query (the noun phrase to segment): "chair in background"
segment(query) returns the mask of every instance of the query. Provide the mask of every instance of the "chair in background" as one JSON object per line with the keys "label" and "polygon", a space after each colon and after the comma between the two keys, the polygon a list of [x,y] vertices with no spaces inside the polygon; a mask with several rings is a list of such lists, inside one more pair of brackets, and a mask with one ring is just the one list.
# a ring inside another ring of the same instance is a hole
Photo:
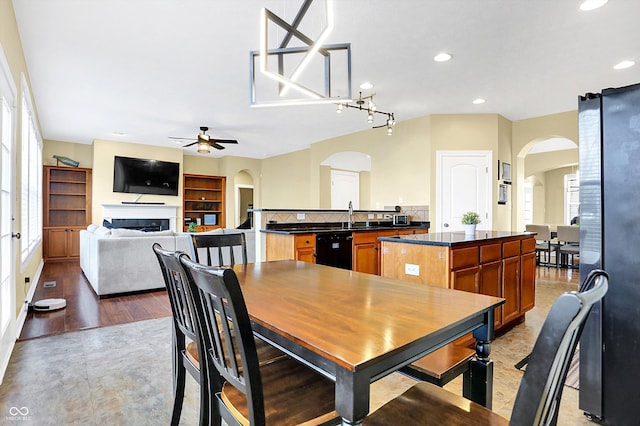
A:
{"label": "chair in background", "polygon": [[557,230],[558,250],[558,255],[556,263],[557,268],[558,266],[574,267],[574,256],[579,255],[580,249],[580,228],[577,226],[573,226],[559,225]]}
{"label": "chair in background", "polygon": [[557,256],[556,246],[552,243],[551,230],[549,225],[543,225],[527,224],[524,231],[536,233],[536,260],[538,265],[550,266],[551,262],[551,254],[552,252]]}
{"label": "chair in background", "polygon": [[198,322],[197,333],[200,344],[207,355],[208,378],[202,377],[200,381],[207,382],[210,395],[215,395],[215,399],[211,401],[211,419],[223,418],[228,425],[289,425],[306,423],[313,424],[338,424],[338,417],[335,411],[335,387],[334,383],[305,366],[290,358],[280,359],[265,365],[259,365],[250,319],[234,269],[210,267],[190,261],[185,254],[180,257],[185,270]]}
{"label": "chair in background", "polygon": [[[156,255],[163,275],[171,307],[173,320],[172,345],[172,361],[174,402],[173,403],[171,425],[178,425],[180,420],[184,397],[186,377],[186,371],[200,384],[200,424],[206,424],[209,420],[209,409],[210,397],[207,386],[202,386],[201,379],[201,358],[202,348],[198,347],[198,340],[196,336],[196,317],[188,298],[187,281],[185,277],[184,270],[175,252],[162,249],[161,244],[155,243],[152,248]],[[272,360],[285,357],[284,353],[262,341],[257,341],[256,345],[258,349],[259,358],[262,363],[266,363]]]}
{"label": "chair in background", "polygon": [[[247,264],[247,257],[246,238],[243,232],[228,234],[201,234],[195,233],[191,234],[194,252],[194,258],[196,262],[204,264],[204,260],[200,260],[203,251],[206,251],[206,265],[211,266],[233,266],[236,262],[236,257],[240,258],[237,263]],[[217,264],[212,260],[217,258]]]}
{"label": "chair in background", "polygon": [[[608,275],[603,270],[595,270],[590,273],[581,287],[581,291],[564,293],[553,304],[536,341],[518,391],[511,415],[510,423],[516,425],[557,425],[557,417],[564,384],[571,361],[588,315],[593,305],[604,297],[608,287]],[[398,397],[387,403],[365,419],[364,425],[373,426],[395,424],[445,425],[508,425],[508,421],[484,407],[429,383],[420,382]]]}

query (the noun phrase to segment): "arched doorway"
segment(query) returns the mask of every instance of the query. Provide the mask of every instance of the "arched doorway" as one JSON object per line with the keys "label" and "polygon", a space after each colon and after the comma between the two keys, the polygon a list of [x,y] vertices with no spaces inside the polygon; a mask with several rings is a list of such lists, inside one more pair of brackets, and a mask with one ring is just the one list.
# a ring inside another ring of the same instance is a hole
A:
{"label": "arched doorway", "polygon": [[234,177],[235,199],[236,203],[235,208],[236,213],[235,218],[235,227],[252,228],[252,215],[247,211],[253,208],[254,204],[254,186],[252,177],[246,170],[240,170]]}

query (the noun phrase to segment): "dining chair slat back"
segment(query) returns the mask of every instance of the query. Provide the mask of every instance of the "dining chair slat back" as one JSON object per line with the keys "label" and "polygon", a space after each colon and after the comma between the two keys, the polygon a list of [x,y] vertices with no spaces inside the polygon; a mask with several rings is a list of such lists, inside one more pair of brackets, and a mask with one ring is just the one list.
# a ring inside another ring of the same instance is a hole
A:
{"label": "dining chair slat back", "polygon": [[559,405],[569,366],[585,323],[592,306],[603,298],[608,288],[608,275],[603,270],[594,270],[588,276],[579,292],[563,293],[553,304],[539,334],[529,359],[527,367],[520,385],[509,421],[484,407],[432,384],[421,382],[413,386],[403,394],[384,405],[364,420],[364,425],[379,426],[391,424],[450,425],[508,425],[556,425]]}
{"label": "dining chair slat back", "polygon": [[[560,258],[565,266],[570,267],[574,267],[574,256],[579,255],[580,249],[580,226],[575,226],[559,225],[557,229],[558,249],[560,255],[558,259],[557,266],[560,266]],[[569,262],[569,255],[571,259]]]}
{"label": "dining chair slat back", "polygon": [[[525,227],[525,231],[530,232],[536,232],[536,245],[535,249],[536,253],[536,259],[538,264],[548,266],[551,264],[551,253],[555,251],[556,246],[551,241],[551,229],[549,225],[527,224]],[[545,255],[543,259],[542,255]]]}
{"label": "dining chair slat back", "polygon": [[238,263],[243,264],[247,264],[247,258],[248,260],[245,233],[239,232],[238,233],[222,234],[201,234],[195,233],[191,234],[194,258],[197,263],[205,264],[204,259],[200,259],[201,252],[206,250],[206,265],[211,266],[232,266]]}
{"label": "dining chair slat back", "polygon": [[[180,419],[184,398],[186,375],[187,370],[197,382],[200,382],[200,359],[196,336],[196,319],[190,303],[188,301],[189,294],[186,280],[181,263],[172,251],[165,250],[156,242],[152,247],[158,260],[163,276],[172,312],[173,326],[172,338],[173,378],[173,389],[174,397],[171,424],[178,425]],[[201,396],[201,421],[207,421],[208,406],[209,396],[205,394]]]}
{"label": "dining chair slat back", "polygon": [[228,425],[301,424],[315,419],[335,421],[335,386],[331,381],[289,357],[283,357],[268,363],[259,364],[251,322],[237,276],[232,268],[211,267],[191,261],[185,254],[180,259],[187,277],[198,325],[197,332],[208,363],[210,394],[215,395],[216,401],[211,402],[211,419],[222,417]]}

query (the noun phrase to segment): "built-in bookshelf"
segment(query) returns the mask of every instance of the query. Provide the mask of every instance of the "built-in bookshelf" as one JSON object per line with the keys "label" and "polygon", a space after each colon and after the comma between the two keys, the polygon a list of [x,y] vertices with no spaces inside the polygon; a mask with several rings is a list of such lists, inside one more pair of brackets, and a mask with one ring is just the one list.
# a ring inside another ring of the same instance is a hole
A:
{"label": "built-in bookshelf", "polygon": [[225,226],[225,198],[226,177],[189,174],[184,174],[183,191],[183,205],[184,231],[188,231],[190,223],[196,223],[196,231],[201,232],[223,227]]}
{"label": "built-in bookshelf", "polygon": [[92,170],[87,168],[62,167],[58,166],[44,166],[43,187],[43,256],[45,260],[70,260],[79,258],[79,232],[91,223],[91,204],[92,200],[91,183],[91,176]]}

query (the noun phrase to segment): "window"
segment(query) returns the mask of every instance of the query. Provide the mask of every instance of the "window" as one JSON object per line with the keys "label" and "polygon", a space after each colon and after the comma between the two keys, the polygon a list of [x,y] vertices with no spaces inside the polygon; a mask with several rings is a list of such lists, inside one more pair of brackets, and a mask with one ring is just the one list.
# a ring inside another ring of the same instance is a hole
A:
{"label": "window", "polygon": [[524,182],[524,221],[525,225],[529,224],[533,224],[533,184],[530,182]]}
{"label": "window", "polygon": [[569,174],[565,176],[565,224],[571,224],[572,218],[579,216],[579,178],[578,174]]}
{"label": "window", "polygon": [[21,137],[22,141],[21,182],[21,261],[24,263],[34,251],[42,239],[42,140],[37,130],[29,91],[23,75],[22,78],[22,118]]}

